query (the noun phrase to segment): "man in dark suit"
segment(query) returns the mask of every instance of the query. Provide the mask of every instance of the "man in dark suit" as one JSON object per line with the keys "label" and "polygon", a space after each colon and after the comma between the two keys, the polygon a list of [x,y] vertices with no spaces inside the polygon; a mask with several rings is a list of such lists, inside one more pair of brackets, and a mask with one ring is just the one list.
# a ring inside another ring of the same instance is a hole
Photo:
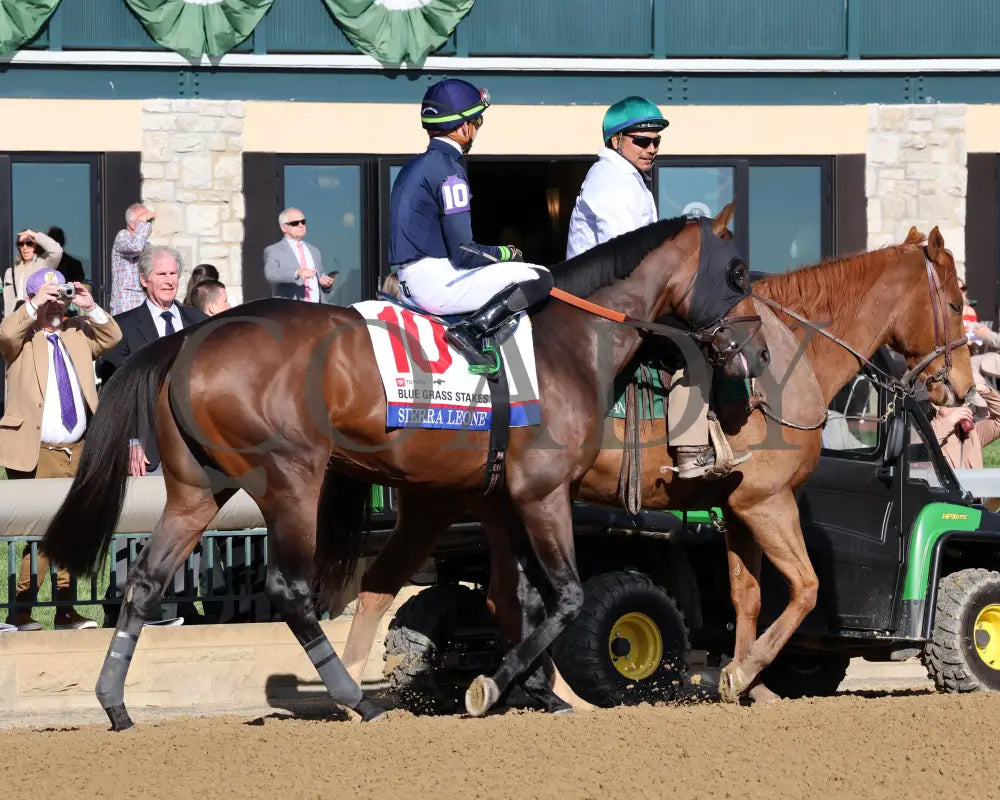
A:
{"label": "man in dark suit", "polygon": [[306,219],[301,211],[293,207],[283,210],[278,216],[279,225],[284,238],[264,249],[264,265],[265,277],[272,285],[274,297],[300,300],[317,303],[321,302],[321,293],[330,293],[337,273],[325,274],[320,249],[304,241],[306,233]]}
{"label": "man in dark suit", "polygon": [[[207,318],[203,312],[176,303],[181,263],[180,255],[170,247],[147,246],[141,254],[139,264],[139,280],[146,294],[146,300],[137,307],[114,316],[122,332],[121,342],[105,356],[99,370],[102,380],[107,380],[128,357],[142,358],[142,348],[156,339],[195,324]],[[162,474],[155,438],[144,442],[135,437],[130,444],[130,475],[135,476]],[[168,623],[178,624],[184,620],[197,621],[199,615],[190,603],[175,604],[163,604],[163,611]],[[118,597],[124,590],[128,564],[128,548],[124,546],[116,553],[117,587]],[[105,616],[105,627],[115,627],[119,608],[107,606]],[[180,570],[174,577],[174,591],[179,594],[184,592],[184,571]],[[152,421],[148,429],[153,430]]]}
{"label": "man in dark suit", "polygon": [[[181,266],[179,254],[170,247],[146,247],[139,259],[140,281],[147,298],[140,306],[116,315],[115,319],[122,331],[122,341],[105,356],[99,370],[102,380],[107,380],[126,359],[156,339],[195,324],[207,318],[204,313],[196,309],[180,305],[176,301]],[[155,440],[144,442],[133,439],[130,460],[130,475],[160,474],[158,453]]]}
{"label": "man in dark suit", "polygon": [[[87,283],[88,281],[81,261],[64,250],[63,255],[59,262],[59,270],[65,277],[67,282],[75,283],[73,282]],[[49,237],[58,242],[64,249],[66,240],[64,230],[57,226],[51,226],[47,232]]]}

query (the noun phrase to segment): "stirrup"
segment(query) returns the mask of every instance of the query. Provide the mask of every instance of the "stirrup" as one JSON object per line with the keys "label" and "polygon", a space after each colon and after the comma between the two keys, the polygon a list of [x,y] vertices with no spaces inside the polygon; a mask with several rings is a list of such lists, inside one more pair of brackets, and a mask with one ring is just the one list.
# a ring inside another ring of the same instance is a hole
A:
{"label": "stirrup", "polygon": [[492,363],[482,364],[468,364],[468,372],[475,375],[494,375],[498,373],[500,369],[500,354],[498,349],[491,345],[484,348],[483,355],[492,356]]}
{"label": "stirrup", "polygon": [[716,456],[713,464],[705,474],[705,480],[718,480],[730,474],[734,467],[749,460],[752,454],[748,452],[734,453],[716,416],[710,412],[708,416],[709,434],[710,440]]}

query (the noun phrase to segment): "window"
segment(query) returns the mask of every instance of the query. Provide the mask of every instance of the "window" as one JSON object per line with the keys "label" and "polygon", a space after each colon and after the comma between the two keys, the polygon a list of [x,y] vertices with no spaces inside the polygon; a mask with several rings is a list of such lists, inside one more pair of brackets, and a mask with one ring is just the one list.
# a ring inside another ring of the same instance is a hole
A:
{"label": "window", "polygon": [[790,267],[819,262],[823,258],[822,235],[823,220],[822,205],[822,169],[818,166],[749,166],[749,249],[754,270],[766,272],[781,272]]}
{"label": "window", "polygon": [[669,218],[689,214],[699,216],[715,216],[728,203],[732,201],[734,188],[734,167],[664,167],[659,170],[658,179],[658,208],[660,218]]}
{"label": "window", "polygon": [[323,302],[343,306],[365,299],[362,254],[363,242],[362,167],[355,164],[287,164],[284,168],[284,206],[301,209],[308,222],[306,240],[321,251],[324,271],[329,274],[337,272],[332,290],[323,296]]}
{"label": "window", "polygon": [[877,450],[879,438],[879,398],[877,389],[865,375],[859,373],[841,389],[830,403],[827,423],[822,432],[822,445],[824,449],[857,454],[872,454]]}
{"label": "window", "polygon": [[730,201],[736,201],[735,218],[732,226],[738,246],[754,272],[782,272],[793,267],[817,262],[833,254],[832,233],[833,212],[831,200],[832,158],[706,158],[688,159],[664,157],[658,160],[655,178],[659,217],[666,218],[687,214],[714,216]]}
{"label": "window", "polygon": [[96,166],[90,162],[19,160],[12,159],[10,193],[13,237],[25,229],[33,229],[45,233],[50,226],[62,227],[66,239],[65,254],[80,260],[87,280],[95,277],[95,235],[98,227],[93,204]]}
{"label": "window", "polygon": [[937,470],[931,450],[925,437],[918,426],[911,420],[909,424],[909,443],[907,473],[907,478],[910,482],[922,484],[932,489],[942,489],[946,485]]}

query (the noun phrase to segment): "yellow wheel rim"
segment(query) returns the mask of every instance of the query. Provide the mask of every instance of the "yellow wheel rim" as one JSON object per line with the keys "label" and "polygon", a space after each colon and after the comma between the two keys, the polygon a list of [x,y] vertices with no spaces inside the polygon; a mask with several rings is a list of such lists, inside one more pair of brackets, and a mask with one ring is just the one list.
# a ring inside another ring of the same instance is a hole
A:
{"label": "yellow wheel rim", "polygon": [[642,680],[654,674],[662,661],[663,653],[663,640],[659,629],[652,619],[643,613],[631,612],[620,617],[613,626],[609,638],[609,655],[616,670],[626,678],[636,681]]}
{"label": "yellow wheel rim", "polygon": [[974,629],[974,641],[978,655],[982,662],[992,669],[1000,671],[1000,605],[992,604],[983,608],[977,616]]}

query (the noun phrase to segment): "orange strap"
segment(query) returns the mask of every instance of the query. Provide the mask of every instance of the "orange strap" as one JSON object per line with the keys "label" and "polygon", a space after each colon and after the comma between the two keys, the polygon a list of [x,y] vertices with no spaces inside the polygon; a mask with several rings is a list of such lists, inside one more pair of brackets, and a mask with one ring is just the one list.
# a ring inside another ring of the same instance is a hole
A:
{"label": "orange strap", "polygon": [[624,322],[630,319],[627,315],[607,308],[583,299],[558,288],[552,288],[549,295],[568,304],[603,318],[617,322]]}

